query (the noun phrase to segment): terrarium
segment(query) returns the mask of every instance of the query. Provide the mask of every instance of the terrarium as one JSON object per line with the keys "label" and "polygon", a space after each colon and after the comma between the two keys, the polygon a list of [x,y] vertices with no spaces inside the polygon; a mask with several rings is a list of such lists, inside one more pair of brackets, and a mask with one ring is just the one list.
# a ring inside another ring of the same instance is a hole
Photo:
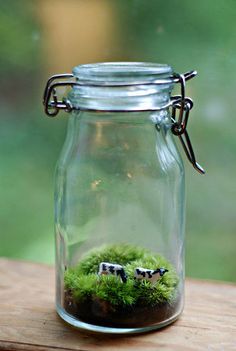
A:
{"label": "terrarium", "polygon": [[[185,96],[185,82],[196,74],[195,71],[179,74],[174,73],[171,67],[165,64],[126,62],[115,62],[82,65],[75,67],[72,74],[57,75],[50,78],[46,87],[44,98],[45,110],[48,115],[55,116],[61,108],[69,112],[68,131],[56,170],[55,189],[56,280],[56,307],[59,314],[64,320],[76,327],[90,331],[113,333],[137,333],[162,327],[176,320],[182,311],[184,302],[184,224],[185,218],[184,167],[174,139],[178,136],[191,163],[201,173],[205,172],[196,162],[192,146],[186,129],[189,113],[193,105],[192,100]],[[171,96],[173,86],[180,84],[180,95]]]}

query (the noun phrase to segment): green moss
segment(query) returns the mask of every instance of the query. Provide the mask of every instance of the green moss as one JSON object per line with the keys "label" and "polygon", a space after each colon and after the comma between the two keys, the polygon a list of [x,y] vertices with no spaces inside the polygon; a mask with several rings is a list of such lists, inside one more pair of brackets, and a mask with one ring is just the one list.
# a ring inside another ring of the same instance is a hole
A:
{"label": "green moss", "polygon": [[120,281],[120,279],[115,276],[111,275],[102,275],[101,278],[100,283],[97,287],[96,295],[101,299],[107,301],[111,301],[109,302],[113,305],[131,305],[135,302],[135,298],[133,282],[129,279],[125,284]]}
{"label": "green moss", "polygon": [[[178,278],[174,267],[163,257],[159,255],[155,255],[151,252],[145,249],[125,244],[118,245],[108,245],[98,249],[90,251],[80,262],[76,267],[68,269],[65,273],[64,282],[65,280],[65,289],[70,292],[76,302],[81,302],[87,300],[100,299],[108,302],[114,306],[135,306],[136,304],[146,306],[154,306],[160,303],[166,302],[170,303],[175,300],[178,282]],[[152,284],[148,281],[144,280],[135,280],[133,277],[135,267],[141,267],[150,269],[154,269],[161,267],[168,269],[168,271],[156,284]],[[123,283],[118,276],[110,275],[97,275],[99,265],[102,261],[121,264],[124,268],[127,275],[127,282]]]}
{"label": "green moss", "polygon": [[65,288],[70,291],[75,299],[75,300],[80,301],[86,300],[90,298],[95,294],[96,294],[96,289],[98,281],[98,277],[96,274],[82,275],[78,276],[73,269],[72,271],[67,271],[65,275]]}

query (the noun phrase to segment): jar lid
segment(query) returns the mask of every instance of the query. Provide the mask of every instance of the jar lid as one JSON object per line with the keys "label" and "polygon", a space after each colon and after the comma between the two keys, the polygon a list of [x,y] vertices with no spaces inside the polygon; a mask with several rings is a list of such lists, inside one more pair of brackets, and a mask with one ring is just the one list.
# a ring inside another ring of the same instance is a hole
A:
{"label": "jar lid", "polygon": [[86,64],[77,66],[73,69],[73,75],[76,79],[78,84],[85,85],[120,85],[120,83],[130,85],[140,84],[140,82],[152,82],[159,79],[164,78],[168,78],[173,74],[173,70],[170,66],[166,64],[162,64],[143,62],[103,62],[99,63]]}

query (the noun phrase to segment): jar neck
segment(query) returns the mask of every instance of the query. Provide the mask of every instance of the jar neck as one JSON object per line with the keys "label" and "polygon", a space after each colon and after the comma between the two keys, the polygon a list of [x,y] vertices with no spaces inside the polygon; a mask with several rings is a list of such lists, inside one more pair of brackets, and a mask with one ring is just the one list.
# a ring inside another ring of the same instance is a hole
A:
{"label": "jar neck", "polygon": [[73,73],[78,84],[74,86],[68,97],[71,104],[75,109],[90,110],[117,111],[134,111],[157,110],[161,110],[170,104],[170,94],[173,87],[173,83],[160,84],[159,82],[170,75],[172,70],[169,66],[147,63],[117,63],[102,63],[86,65],[82,65],[74,68]]}
{"label": "jar neck", "polygon": [[90,110],[119,111],[135,111],[156,110],[160,110],[166,107],[170,102],[170,91],[169,87],[162,87],[162,89],[156,85],[138,85],[134,87],[102,87],[80,86],[75,86],[69,95],[69,101],[75,109]]}

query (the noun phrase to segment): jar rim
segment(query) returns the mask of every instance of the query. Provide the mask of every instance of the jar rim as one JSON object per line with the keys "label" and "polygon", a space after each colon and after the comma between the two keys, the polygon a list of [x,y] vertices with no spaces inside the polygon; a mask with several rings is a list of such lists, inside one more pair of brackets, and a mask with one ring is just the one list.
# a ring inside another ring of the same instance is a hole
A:
{"label": "jar rim", "polygon": [[102,62],[98,63],[83,64],[77,66],[72,70],[73,74],[76,79],[78,84],[84,85],[88,84],[105,85],[120,85],[120,83],[125,84],[131,85],[136,84],[142,82],[151,82],[159,79],[168,78],[172,77],[173,71],[170,65],[164,64],[155,63],[147,62]]}

